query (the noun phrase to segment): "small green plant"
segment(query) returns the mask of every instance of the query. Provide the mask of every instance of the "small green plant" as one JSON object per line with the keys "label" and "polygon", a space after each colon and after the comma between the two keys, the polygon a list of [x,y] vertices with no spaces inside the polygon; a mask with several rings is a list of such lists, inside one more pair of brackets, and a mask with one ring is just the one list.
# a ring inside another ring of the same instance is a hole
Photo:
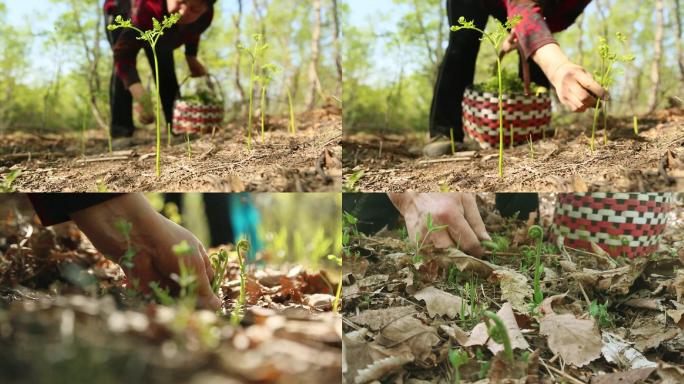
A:
{"label": "small green plant", "polygon": [[510,365],[513,365],[514,359],[513,350],[507,330],[501,318],[496,314],[490,311],[484,311],[483,314],[488,333],[495,342],[504,346],[504,354]]}
{"label": "small green plant", "polygon": [[[620,62],[629,62],[634,60],[634,55],[629,54],[619,55],[613,51],[605,37],[601,37],[599,40],[598,51],[600,58],[600,68],[595,74],[599,84],[604,88],[608,87],[614,82],[614,78],[612,75],[612,70],[615,63]],[[602,99],[598,98],[594,109],[594,114],[592,128],[592,133],[590,143],[591,152],[593,153],[595,148],[595,133],[598,120],[601,103]],[[617,31],[616,35],[617,41],[624,45],[626,41],[626,37],[621,33]]]}
{"label": "small green plant", "polygon": [[543,229],[537,225],[533,225],[528,230],[528,236],[536,241],[535,254],[535,265],[533,286],[534,290],[533,301],[533,308],[535,308],[541,304],[544,297],[541,288],[541,276],[543,268],[541,262],[541,258],[543,235]]}
{"label": "small green plant", "polygon": [[171,278],[178,283],[179,287],[180,287],[179,300],[185,300],[194,302],[197,296],[197,277],[195,272],[186,264],[185,259],[192,256],[194,249],[185,239],[178,244],[172,246],[172,251],[179,259],[179,274],[172,274]]}
{"label": "small green plant", "polygon": [[250,60],[249,103],[247,132],[248,130],[247,146],[248,150],[251,150],[252,130],[252,125],[254,109],[254,85],[256,81],[256,70],[258,62],[263,56],[265,52],[268,48],[268,44],[262,42],[264,37],[260,34],[253,34],[254,45],[250,48],[239,44],[239,49],[240,49],[247,54]]}
{"label": "small green plant", "polygon": [[480,380],[487,377],[491,366],[491,359],[486,359],[484,353],[481,348],[477,347],[475,350],[475,355],[478,362],[480,362],[480,369],[478,373],[478,377]]}
{"label": "small green plant", "polygon": [[290,129],[291,133],[294,134],[296,133],[296,127],[295,114],[293,104],[292,96],[290,88],[289,87],[287,88],[288,104],[289,109]]}
{"label": "small green plant", "polygon": [[160,287],[158,282],[154,281],[149,283],[149,286],[157,300],[161,304],[166,306],[170,306],[175,305],[176,301],[170,294],[168,289]]}
{"label": "small green plant", "polygon": [[224,280],[226,271],[227,271],[229,258],[227,253],[224,249],[220,249],[218,253],[213,254],[211,258],[213,266],[214,272],[215,270],[214,278],[212,282],[212,291],[218,295],[220,290],[221,284]]}
{"label": "small green plant", "polygon": [[503,178],[503,160],[504,138],[503,113],[503,75],[502,71],[501,58],[499,54],[499,49],[503,41],[511,31],[522,19],[520,15],[517,15],[512,18],[508,18],[504,25],[496,19],[496,27],[494,32],[487,32],[475,26],[474,21],[467,21],[461,16],[458,20],[458,25],[451,26],[451,31],[456,32],[463,29],[467,29],[476,31],[482,34],[483,38],[490,43],[494,51],[497,62],[498,91],[499,131],[499,161],[498,165],[499,171],[499,176]]}
{"label": "small green plant", "polygon": [[357,188],[356,187],[356,183],[364,176],[365,172],[362,170],[358,170],[353,173],[353,174],[349,176],[343,188],[344,193],[345,192],[356,192]]}
{"label": "small green plant", "polygon": [[167,122],[167,148],[170,148],[171,146],[171,124]]}
{"label": "small green plant", "polygon": [[465,351],[458,349],[454,349],[449,351],[449,360],[454,369],[454,384],[460,384],[460,367],[468,363],[469,359],[468,355]]}
{"label": "small green plant", "polygon": [[10,172],[10,173],[6,175],[0,184],[0,192],[4,193],[11,192],[15,192],[15,188],[12,185],[15,180],[22,174],[22,170],[20,169],[15,169]]}
{"label": "small green plant", "polygon": [[260,104],[261,116],[260,129],[261,127],[261,136],[260,136],[262,143],[264,142],[265,132],[266,99],[266,92],[268,87],[273,79],[273,75],[279,72],[280,68],[274,64],[269,63],[262,66],[261,71],[261,75],[255,77],[255,81],[261,84]]}
{"label": "small green plant", "polygon": [[456,151],[455,144],[454,136],[454,132],[453,128],[450,128],[450,139],[451,149],[452,155],[455,155]]}
{"label": "small green plant", "polygon": [[137,251],[133,247],[131,241],[132,223],[129,222],[123,219],[120,219],[115,222],[115,227],[118,232],[123,236],[126,245],[126,249],[120,260],[119,264],[126,268],[130,269],[133,268],[133,259]]}
{"label": "small green plant", "polygon": [[[340,270],[340,277],[336,292],[335,298],[332,304],[332,308],[333,312],[338,312],[342,289],[342,270]],[[335,262],[337,266],[341,268],[343,262],[342,258],[335,255],[328,255],[328,259]]]}
{"label": "small green plant", "polygon": [[102,193],[104,193],[109,192],[108,188],[105,182],[101,178],[97,178],[99,179],[96,179],[96,186],[97,192]]}
{"label": "small green plant", "polygon": [[192,155],[192,150],[190,136],[189,132],[186,131],[185,135],[186,137],[187,151],[186,149],[188,159],[190,159]]}
{"label": "small green plant", "polygon": [[164,34],[164,30],[169,29],[179,21],[181,17],[180,13],[175,13],[165,17],[160,23],[157,19],[153,18],[153,27],[151,30],[143,31],[138,28],[129,20],[125,20],[120,15],[115,18],[115,23],[107,26],[107,29],[111,31],[121,28],[132,29],[140,35],[136,39],[145,41],[150,45],[153,55],[155,68],[156,100],[156,159],[155,166],[156,176],[160,177],[161,157],[161,130],[160,126],[161,116],[161,108],[158,60],[156,50],[156,45],[160,37]]}
{"label": "small green plant", "polygon": [[593,300],[589,306],[589,314],[596,319],[600,327],[608,327],[613,326],[613,321],[612,317],[608,311],[606,304],[598,304],[597,300]]}
{"label": "small green plant", "polygon": [[639,134],[638,123],[638,119],[636,115],[634,115],[633,118],[633,126],[634,134],[638,136]]}
{"label": "small green plant", "polygon": [[431,234],[448,228],[448,225],[434,226],[432,215],[429,212],[426,219],[426,232],[422,239],[419,232],[416,233],[415,244],[415,253],[413,259],[413,263],[418,263],[422,261],[421,249],[424,247],[425,243]]}
{"label": "small green plant", "polygon": [[240,239],[236,245],[240,274],[240,291],[237,303],[231,315],[231,323],[234,325],[238,325],[242,316],[244,306],[246,299],[246,282],[247,278],[245,265],[250,246],[249,242],[245,239]]}

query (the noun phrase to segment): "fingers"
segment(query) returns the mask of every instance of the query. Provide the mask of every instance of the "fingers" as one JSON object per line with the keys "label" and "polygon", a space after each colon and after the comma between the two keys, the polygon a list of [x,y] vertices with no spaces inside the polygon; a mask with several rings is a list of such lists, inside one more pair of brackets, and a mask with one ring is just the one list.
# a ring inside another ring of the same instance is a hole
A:
{"label": "fingers", "polygon": [[488,233],[478,210],[475,195],[471,194],[465,194],[463,197],[464,217],[470,225],[474,232],[477,237],[480,241],[485,240],[492,240]]}
{"label": "fingers", "polygon": [[463,207],[457,207],[461,209],[456,209],[449,211],[444,215],[442,216],[441,221],[448,226],[448,233],[451,238],[458,246],[463,251],[474,256],[478,256],[482,255],[483,251],[477,236],[464,216],[464,211]]}
{"label": "fingers", "polygon": [[[597,82],[593,78],[590,74],[585,71],[580,71],[577,76],[577,81],[582,87],[590,92],[595,96],[599,98],[603,98],[606,94],[605,89]],[[597,101],[592,97],[594,103]]]}
{"label": "fingers", "polygon": [[198,291],[201,306],[207,307],[213,310],[216,310],[220,308],[220,300],[212,290],[208,275],[206,272],[205,264],[202,257],[195,257],[193,263],[197,277]]}
{"label": "fingers", "polygon": [[214,281],[215,274],[210,260],[208,256],[205,247],[200,244],[198,246],[200,254],[204,263],[205,268],[207,276],[210,282]]}

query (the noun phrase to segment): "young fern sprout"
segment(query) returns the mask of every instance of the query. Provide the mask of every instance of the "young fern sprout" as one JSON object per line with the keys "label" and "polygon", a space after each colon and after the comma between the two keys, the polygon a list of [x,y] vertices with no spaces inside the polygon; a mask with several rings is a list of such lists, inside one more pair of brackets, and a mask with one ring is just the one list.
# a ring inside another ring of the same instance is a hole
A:
{"label": "young fern sprout", "polygon": [[274,74],[278,73],[281,69],[274,64],[269,63],[262,66],[261,70],[261,75],[255,77],[256,82],[260,83],[261,87],[260,101],[261,117],[261,135],[261,139],[262,143],[264,142],[265,130],[266,99],[266,93],[267,89],[271,82]]}
{"label": "young fern sprout", "polygon": [[192,155],[192,151],[191,144],[190,136],[189,132],[186,131],[185,137],[186,136],[187,149],[187,153],[188,159],[190,159]]}
{"label": "young fern sprout", "polygon": [[499,53],[499,49],[503,41],[515,26],[519,23],[522,18],[520,15],[515,15],[503,24],[495,18],[496,27],[494,32],[487,32],[475,26],[475,21],[466,21],[462,15],[458,20],[458,25],[451,26],[451,31],[456,32],[465,29],[473,30],[482,34],[483,38],[490,43],[494,51],[497,62],[498,90],[499,131],[499,160],[498,164],[499,176],[503,178],[503,160],[504,138],[503,115],[503,80],[501,59]]}
{"label": "young fern sprout", "polygon": [[490,311],[484,311],[483,314],[489,335],[495,342],[504,346],[504,354],[510,365],[514,362],[514,357],[511,342],[506,327],[501,318],[496,314]]}
{"label": "young fern sprout", "polygon": [[214,279],[212,282],[212,291],[218,295],[222,283],[225,277],[225,275],[228,265],[229,258],[227,252],[222,248],[217,254],[213,255],[212,259],[213,263],[213,268],[215,272]]}
{"label": "young fern sprout", "polygon": [[231,315],[231,323],[235,325],[239,324],[246,299],[246,280],[247,280],[245,264],[248,253],[250,249],[250,243],[245,239],[240,239],[237,244],[236,247],[239,265],[240,275],[240,291],[237,303]]}
{"label": "young fern sprout", "polygon": [[454,384],[460,384],[460,367],[463,365],[468,363],[469,359],[468,355],[465,351],[458,349],[454,349],[449,351],[449,360],[454,369]]}
{"label": "young fern sprout", "polygon": [[542,270],[541,259],[542,245],[543,235],[544,235],[542,227],[536,225],[532,225],[528,230],[528,237],[536,240],[535,259],[535,264],[534,279],[533,283],[534,293],[533,300],[534,304],[533,307],[535,308],[541,304],[543,300],[543,293],[541,289],[541,285],[540,281]]}
{"label": "young fern sprout", "polygon": [[248,130],[247,146],[248,150],[251,150],[252,120],[253,120],[254,84],[256,80],[256,70],[258,62],[268,48],[268,44],[262,43],[263,37],[261,34],[254,34],[253,36],[254,44],[252,48],[246,47],[240,44],[238,48],[247,54],[250,60],[250,77],[249,98],[248,121],[247,132]]}
{"label": "young fern sprout", "polygon": [[[612,71],[615,63],[620,62],[631,62],[636,58],[631,54],[619,55],[615,53],[608,43],[606,37],[601,37],[599,40],[598,50],[600,58],[600,68],[595,74],[599,84],[604,88],[606,88],[612,84],[614,80]],[[595,147],[595,133],[598,121],[599,111],[602,99],[598,98],[594,110],[594,114],[592,128],[592,134],[590,142],[590,149],[593,154]],[[622,33],[618,32],[616,34],[616,38],[623,46],[626,42],[626,38]],[[604,128],[605,126],[605,119],[604,121]],[[604,114],[604,119],[606,118]]]}
{"label": "young fern sprout", "polygon": [[156,99],[156,157],[155,166],[156,176],[160,178],[161,150],[161,129],[160,124],[161,116],[161,109],[158,60],[156,52],[156,46],[159,39],[164,34],[164,30],[169,29],[179,21],[181,17],[180,13],[175,13],[165,17],[160,23],[157,19],[153,18],[153,27],[151,30],[143,31],[133,25],[130,19],[125,21],[121,15],[115,17],[115,23],[107,26],[108,30],[112,31],[120,28],[131,29],[137,32],[139,35],[136,39],[145,41],[149,44],[153,52],[154,64]]}
{"label": "young fern sprout", "polygon": [[[340,279],[336,291],[335,298],[332,304],[332,308],[333,312],[338,312],[339,308],[340,298],[341,300],[342,282],[342,272],[340,269]],[[328,259],[335,262],[338,267],[342,268],[342,258],[335,255],[328,255]]]}

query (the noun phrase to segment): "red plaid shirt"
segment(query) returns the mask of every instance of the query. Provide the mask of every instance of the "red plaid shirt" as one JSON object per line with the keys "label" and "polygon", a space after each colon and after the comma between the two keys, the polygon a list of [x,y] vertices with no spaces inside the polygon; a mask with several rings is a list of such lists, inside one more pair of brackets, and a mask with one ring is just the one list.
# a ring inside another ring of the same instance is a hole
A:
{"label": "red plaid shirt", "polygon": [[[156,47],[157,51],[166,50],[172,50],[184,45],[186,56],[197,56],[201,34],[211,25],[214,13],[212,6],[200,18],[191,24],[175,25],[170,29],[164,31],[164,35],[159,40]],[[124,29],[113,47],[114,62],[116,73],[127,87],[141,81],[136,68],[136,59],[139,51],[147,46],[147,42],[137,39],[138,34],[134,30]],[[119,10],[116,4],[122,0],[104,0],[104,10],[106,14],[115,15],[121,13],[126,17],[130,16],[133,24],[144,31],[152,28],[154,18],[160,21],[169,14],[167,10],[166,0],[130,0],[132,5],[130,10]]]}
{"label": "red plaid shirt", "polygon": [[535,51],[544,45],[558,42],[553,38],[552,33],[564,30],[573,24],[591,0],[484,0],[487,7],[494,7],[500,10],[505,9],[508,16],[522,15],[522,20],[514,30],[522,49],[525,58],[529,58]]}

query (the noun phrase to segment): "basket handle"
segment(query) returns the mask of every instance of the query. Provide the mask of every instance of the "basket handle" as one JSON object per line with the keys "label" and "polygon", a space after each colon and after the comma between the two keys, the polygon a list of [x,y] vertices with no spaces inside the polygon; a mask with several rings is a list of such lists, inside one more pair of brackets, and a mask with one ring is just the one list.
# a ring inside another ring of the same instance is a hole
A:
{"label": "basket handle", "polygon": [[520,59],[522,63],[523,81],[525,95],[528,96],[530,95],[530,73],[529,62],[525,58],[521,45],[518,40],[517,47]]}

